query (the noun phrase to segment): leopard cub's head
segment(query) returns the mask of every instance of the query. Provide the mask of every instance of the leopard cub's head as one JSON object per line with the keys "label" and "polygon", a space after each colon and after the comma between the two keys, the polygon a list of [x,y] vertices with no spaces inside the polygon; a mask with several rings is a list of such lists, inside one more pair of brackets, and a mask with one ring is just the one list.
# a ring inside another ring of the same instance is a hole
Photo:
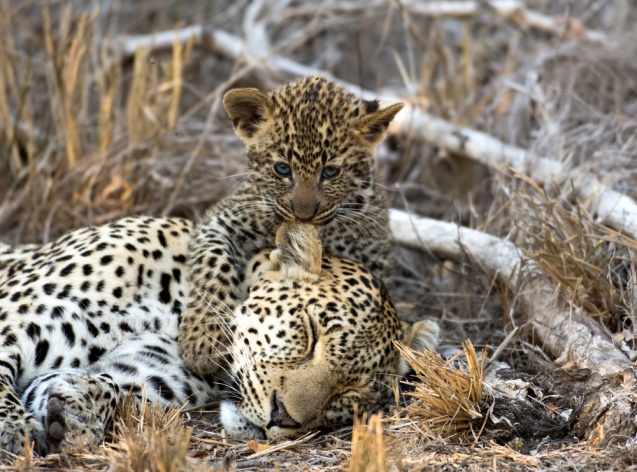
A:
{"label": "leopard cub's head", "polygon": [[252,178],[268,202],[284,221],[324,224],[332,220],[339,208],[354,210],[368,202],[374,193],[373,184],[375,178],[373,155],[375,148],[382,140],[388,125],[403,106],[400,102],[380,109],[378,101],[368,101],[360,99],[339,85],[322,77],[310,76],[266,94],[256,89],[246,88],[230,90],[224,97],[224,105],[233,124],[236,133],[246,144]]}

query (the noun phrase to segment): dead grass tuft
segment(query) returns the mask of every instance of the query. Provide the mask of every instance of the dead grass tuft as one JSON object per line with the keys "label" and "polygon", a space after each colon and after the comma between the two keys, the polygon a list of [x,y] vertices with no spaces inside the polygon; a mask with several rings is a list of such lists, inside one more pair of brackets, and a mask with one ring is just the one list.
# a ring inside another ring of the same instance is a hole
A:
{"label": "dead grass tuft", "polygon": [[584,308],[587,312],[600,319],[614,331],[635,325],[631,315],[635,302],[631,281],[636,280],[633,263],[637,242],[618,232],[597,223],[587,210],[587,202],[570,204],[562,199],[551,198],[546,191],[521,174],[515,174],[530,186],[521,196],[527,211],[534,216],[519,224],[524,233],[529,254],[548,277],[553,280],[560,289],[562,297],[570,304]]}
{"label": "dead grass tuft", "polygon": [[383,436],[382,421],[382,413],[370,415],[368,420],[365,414],[362,419],[356,419],[354,425],[352,435],[352,452],[349,470],[351,472],[384,472],[387,470],[386,447]]}
{"label": "dead grass tuft", "polygon": [[473,427],[479,419],[484,425],[486,412],[490,399],[490,395],[483,385],[483,377],[486,358],[486,348],[482,354],[482,359],[479,361],[471,340],[467,340],[463,345],[464,362],[457,366],[461,353],[446,361],[437,353],[429,351],[416,351],[397,342],[398,349],[414,371],[418,382],[404,382],[414,388],[413,392],[406,393],[413,399],[404,410],[406,417],[420,421],[424,429],[433,436],[463,431]]}
{"label": "dead grass tuft", "polygon": [[165,408],[144,402],[137,402],[133,396],[127,396],[118,410],[110,442],[106,447],[113,471],[140,471],[173,472],[191,469],[188,458],[192,429],[185,427],[180,417],[181,411],[177,409]]}
{"label": "dead grass tuft", "polygon": [[30,440],[29,430],[25,430],[24,449],[24,455],[16,461],[16,467],[18,471],[23,472],[29,471],[34,469],[35,463],[34,456],[33,443],[31,439]]}

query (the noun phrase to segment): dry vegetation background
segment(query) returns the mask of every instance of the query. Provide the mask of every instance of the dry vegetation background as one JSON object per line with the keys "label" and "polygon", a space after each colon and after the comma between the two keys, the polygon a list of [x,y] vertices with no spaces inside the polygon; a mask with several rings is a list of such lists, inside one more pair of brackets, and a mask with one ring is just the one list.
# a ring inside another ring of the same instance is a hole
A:
{"label": "dry vegetation background", "polygon": [[[383,0],[129,1],[123,0],[67,1],[0,0],[0,240],[10,243],[43,243],[70,229],[133,214],[174,215],[196,219],[240,180],[245,165],[243,147],[234,136],[220,101],[228,87],[251,86],[267,89],[295,78],[275,57],[287,58],[382,95],[397,96],[429,113],[562,163],[569,172],[541,185],[502,165],[487,166],[425,140],[416,131],[392,134],[377,155],[394,207],[475,228],[512,241],[525,250],[555,283],[555,294],[568,306],[582,307],[599,320],[627,354],[633,357],[636,308],[634,241],[598,224],[596,212],[574,192],[576,176],[593,176],[614,189],[637,199],[637,3],[633,0],[529,0],[519,3],[550,22],[545,28],[519,13],[506,18],[484,1],[470,14],[458,15],[431,7],[474,3]],[[432,400],[437,394],[419,388],[422,379],[443,378],[448,389],[468,388],[473,393],[445,413],[470,429],[449,428],[448,421],[433,421],[423,402],[382,425],[377,417],[353,427],[290,443],[265,445],[226,440],[212,415],[192,411],[183,414],[126,408],[109,443],[100,451],[71,458],[18,459],[15,468],[71,466],[88,469],[179,470],[190,467],[219,470],[269,468],[308,470],[406,470],[497,469],[624,470],[635,466],[635,439],[627,437],[602,451],[594,448],[565,419],[584,397],[575,389],[559,391],[560,375],[576,383],[587,375],[554,368],[554,359],[533,342],[533,334],[523,329],[499,353],[499,360],[536,387],[527,388],[537,409],[527,411],[529,424],[497,423],[475,397],[483,364],[469,349],[465,361],[451,365],[433,357],[411,359],[418,366],[429,366],[411,381],[415,398]],[[490,356],[516,325],[524,329],[526,315],[504,282],[486,275],[470,257],[453,263],[402,249],[395,301],[404,317],[440,319],[444,329],[443,356],[454,357],[469,338],[478,352],[490,345]],[[156,47],[150,35],[200,25],[211,34]],[[232,33],[229,44],[245,44],[244,55],[211,41],[213,31]],[[146,47],[135,47],[136,36],[146,37]]]}

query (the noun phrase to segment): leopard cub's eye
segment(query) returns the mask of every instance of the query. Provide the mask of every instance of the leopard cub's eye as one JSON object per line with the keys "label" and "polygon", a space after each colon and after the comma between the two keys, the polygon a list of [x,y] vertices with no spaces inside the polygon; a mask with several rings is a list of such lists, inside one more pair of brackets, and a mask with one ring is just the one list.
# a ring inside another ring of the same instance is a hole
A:
{"label": "leopard cub's eye", "polygon": [[288,164],[279,163],[274,165],[274,170],[277,175],[281,177],[288,177],[292,174],[291,168]]}
{"label": "leopard cub's eye", "polygon": [[328,166],[323,169],[322,174],[321,174],[324,179],[332,179],[339,175],[340,171],[339,167],[332,166]]}

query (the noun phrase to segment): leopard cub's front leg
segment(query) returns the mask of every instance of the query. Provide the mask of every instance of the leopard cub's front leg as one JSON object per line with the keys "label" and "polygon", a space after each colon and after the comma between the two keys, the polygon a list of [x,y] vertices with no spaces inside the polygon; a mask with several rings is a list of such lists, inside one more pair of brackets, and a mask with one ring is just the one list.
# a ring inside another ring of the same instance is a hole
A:
{"label": "leopard cub's front leg", "polygon": [[[228,197],[211,210],[198,225],[189,245],[190,258],[188,264],[190,288],[187,307],[180,320],[178,341],[181,356],[187,367],[201,375],[214,375],[221,364],[226,363],[227,346],[231,343],[233,311],[241,302],[244,266],[251,255],[258,250],[274,246],[274,235],[278,222],[275,216],[263,203],[260,196],[247,192],[242,194]],[[251,208],[251,218],[246,218],[240,211],[246,208]]]}

